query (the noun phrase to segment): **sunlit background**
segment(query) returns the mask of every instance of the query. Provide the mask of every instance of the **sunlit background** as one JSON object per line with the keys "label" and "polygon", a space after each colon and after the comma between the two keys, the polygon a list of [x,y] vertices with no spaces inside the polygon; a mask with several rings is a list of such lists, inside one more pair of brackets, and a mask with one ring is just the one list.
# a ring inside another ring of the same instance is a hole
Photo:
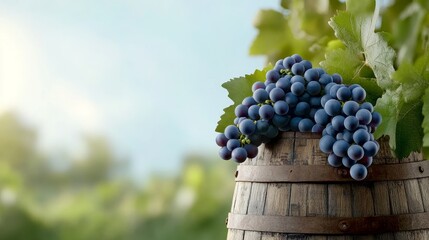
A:
{"label": "sunlit background", "polygon": [[[263,67],[263,57],[248,57],[249,46],[256,33],[251,23],[260,8],[279,8],[277,1],[204,1],[198,0],[120,1],[0,0],[0,239],[223,239],[227,233],[223,222],[212,222],[213,215],[226,216],[232,195],[234,164],[217,159],[214,128],[223,108],[230,104],[226,91],[219,86],[227,80]],[[206,231],[206,226],[217,231]]]}

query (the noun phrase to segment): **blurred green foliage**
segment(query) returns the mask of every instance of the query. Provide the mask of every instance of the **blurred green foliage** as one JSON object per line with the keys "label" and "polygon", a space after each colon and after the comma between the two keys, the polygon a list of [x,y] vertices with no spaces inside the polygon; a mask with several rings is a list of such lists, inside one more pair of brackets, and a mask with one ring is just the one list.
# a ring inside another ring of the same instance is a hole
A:
{"label": "blurred green foliage", "polygon": [[[0,115],[0,239],[15,240],[45,240],[56,239],[60,240],[129,239],[195,239],[210,240],[226,238],[225,218],[230,207],[234,182],[234,166],[206,156],[190,155],[186,158],[180,174],[170,176],[162,175],[153,175],[143,187],[134,183],[127,175],[128,161],[117,158],[106,140],[100,137],[86,137],[86,154],[78,159],[69,159],[47,155],[36,149],[37,139],[36,131],[22,123],[13,113]],[[58,162],[64,166],[58,167]]]}

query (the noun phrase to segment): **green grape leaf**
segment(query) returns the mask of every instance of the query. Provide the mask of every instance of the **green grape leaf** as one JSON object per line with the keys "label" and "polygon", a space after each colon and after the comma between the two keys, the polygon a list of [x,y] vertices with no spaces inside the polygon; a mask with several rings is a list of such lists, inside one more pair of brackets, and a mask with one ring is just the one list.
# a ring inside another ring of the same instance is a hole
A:
{"label": "green grape leaf", "polygon": [[261,10],[257,15],[254,21],[254,26],[259,30],[258,34],[251,45],[249,51],[251,55],[266,54],[272,54],[278,51],[287,45],[288,40],[291,35],[287,23],[283,14],[274,10]]}
{"label": "green grape leaf", "polygon": [[[380,34],[374,32],[375,28],[375,21],[369,14],[361,14],[353,15],[352,13],[345,11],[340,12],[329,21],[329,24],[333,29],[337,38],[341,40],[356,57],[357,59],[361,59],[362,63],[372,69],[377,80],[379,86],[384,89],[394,89],[397,87],[391,79],[391,74],[394,72],[393,61],[395,54],[394,50],[388,46],[386,42]],[[340,64],[349,64],[347,61]],[[373,16],[376,20],[377,13]]]}
{"label": "green grape leaf", "polygon": [[399,113],[399,120],[397,124],[396,131],[396,144],[395,153],[398,158],[403,158],[408,156],[411,152],[416,151],[421,151],[423,134],[422,123],[423,118],[422,111],[422,103],[419,98],[416,101],[403,104]]}
{"label": "green grape leaf", "polygon": [[396,150],[396,133],[397,125],[399,118],[399,110],[401,106],[403,101],[401,97],[401,86],[396,91],[388,90],[382,95],[382,97],[378,99],[375,107],[375,111],[379,112],[383,118],[381,125],[379,126],[373,136],[377,139],[384,135],[389,135],[389,144],[392,150]]}
{"label": "green grape leaf", "polygon": [[354,14],[371,13],[372,13],[375,8],[375,2],[377,1],[371,0],[363,0],[357,1],[353,0],[349,0],[347,1],[346,2],[346,10]]}
{"label": "green grape leaf", "polygon": [[398,69],[392,76],[394,80],[402,84],[403,88],[403,95],[406,102],[411,102],[415,101],[419,99],[423,96],[425,91],[429,86],[429,52],[426,52],[426,54],[417,60],[414,65],[406,62],[400,65]]}
{"label": "green grape leaf", "polygon": [[423,147],[425,147],[429,148],[429,88],[427,88],[424,94],[422,99],[423,101],[422,113],[424,118],[423,119],[422,126],[424,134],[423,139]]}
{"label": "green grape leaf", "polygon": [[[377,84],[375,78],[371,77],[372,71],[369,69],[347,49],[342,49],[338,48],[330,51],[326,53],[326,60],[322,62],[321,61],[321,65],[329,74],[338,73],[343,77],[344,83],[348,84],[352,84],[356,83],[364,87],[367,92],[367,100],[373,104],[375,104],[377,100],[381,96],[383,92],[381,88]],[[346,62],[348,64],[342,64]]]}
{"label": "green grape leaf", "polygon": [[235,112],[234,114],[235,107],[241,103],[243,99],[249,96],[252,96],[252,92],[251,88],[254,83],[258,81],[264,82],[266,77],[266,72],[273,68],[273,65],[269,65],[262,70],[257,70],[252,74],[246,75],[242,77],[232,79],[229,81],[222,84],[222,87],[228,91],[228,96],[234,103],[228,107],[224,109],[224,113],[221,117],[217,124],[215,131],[220,133],[224,131],[227,126],[233,124],[233,120],[235,119]]}

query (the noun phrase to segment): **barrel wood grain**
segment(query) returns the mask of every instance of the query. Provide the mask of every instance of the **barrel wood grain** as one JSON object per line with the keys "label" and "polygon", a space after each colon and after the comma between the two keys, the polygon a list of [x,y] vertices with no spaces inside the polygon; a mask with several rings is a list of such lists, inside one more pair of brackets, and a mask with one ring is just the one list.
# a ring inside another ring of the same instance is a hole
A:
{"label": "barrel wood grain", "polygon": [[[349,217],[382,216],[405,213],[419,213],[429,211],[429,178],[424,178],[398,181],[339,183],[273,183],[237,182],[231,208],[231,213],[255,215],[278,216],[322,216]],[[319,135],[315,134],[287,132],[281,134],[280,138],[260,147],[258,157],[247,161],[241,164],[258,166],[271,165],[277,166],[284,165],[327,165],[327,156],[319,151],[318,147]],[[228,240],[278,240],[283,239],[330,240],[345,240],[382,239],[389,240],[412,239],[429,239],[429,230],[409,231],[371,235],[341,235],[343,236],[275,233],[267,232],[248,231],[228,229]],[[381,148],[373,164],[390,164],[420,161],[424,158],[420,154],[412,154],[408,157],[400,160],[393,157],[388,146],[388,142],[384,140],[380,142]]]}

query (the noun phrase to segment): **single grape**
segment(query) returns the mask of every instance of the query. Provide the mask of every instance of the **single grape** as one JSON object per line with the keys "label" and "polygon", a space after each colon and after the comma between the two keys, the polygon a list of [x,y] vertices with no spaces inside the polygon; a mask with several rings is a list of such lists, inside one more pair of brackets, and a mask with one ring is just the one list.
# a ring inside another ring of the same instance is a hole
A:
{"label": "single grape", "polygon": [[299,101],[298,97],[294,94],[291,92],[287,93],[286,93],[285,97],[285,101],[289,106],[290,107],[295,107]]}
{"label": "single grape", "polygon": [[339,140],[335,142],[333,146],[333,151],[336,155],[340,157],[344,157],[347,156],[347,151],[350,145],[344,140]]}
{"label": "single grape", "polygon": [[298,128],[300,132],[311,132],[313,125],[314,127],[314,123],[311,119],[305,118],[301,120],[298,125]]}
{"label": "single grape", "polygon": [[294,112],[296,116],[304,116],[308,114],[309,114],[311,108],[309,104],[306,102],[299,102],[296,106]]}
{"label": "single grape", "polygon": [[228,160],[231,159],[231,151],[228,150],[227,147],[224,147],[220,148],[219,152],[219,156],[224,160]]}
{"label": "single grape", "polygon": [[340,115],[341,111],[341,103],[337,100],[333,99],[329,99],[325,104],[324,108],[327,114],[331,116],[333,116]]}
{"label": "single grape", "polygon": [[261,107],[257,105],[253,105],[249,107],[248,111],[248,115],[251,119],[256,120],[258,120],[260,117],[259,112],[260,108]]}
{"label": "single grape", "polygon": [[336,154],[330,153],[328,157],[328,161],[329,165],[333,166],[334,167],[338,167],[342,166],[342,158],[335,155]]}
{"label": "single grape", "polygon": [[344,103],[342,111],[344,111],[342,112],[348,116],[355,116],[356,113],[359,109],[359,104],[357,102],[353,101],[348,101]]}
{"label": "single grape", "polygon": [[337,140],[344,140],[343,137],[343,133],[342,132],[338,132],[335,137]]}
{"label": "single grape", "polygon": [[262,119],[269,120],[273,117],[275,112],[274,113],[274,108],[270,105],[264,105],[262,106],[261,106],[259,110],[259,114]]}
{"label": "single grape", "polygon": [[242,147],[238,147],[233,150],[231,154],[233,160],[237,162],[237,163],[241,163],[245,161],[247,158],[247,151]]}
{"label": "single grape", "polygon": [[358,130],[354,132],[353,137],[353,141],[357,144],[362,145],[367,142],[368,142],[370,138],[370,134],[364,129],[358,129]]}
{"label": "single grape", "polygon": [[280,66],[280,67],[284,67],[283,63],[283,59],[281,59],[277,61],[275,65],[275,67]]}
{"label": "single grape", "polygon": [[291,79],[290,75],[287,75],[287,76],[280,78],[276,83],[276,87],[281,88],[284,92],[288,92],[290,91],[291,83],[290,81]]}
{"label": "single grape", "polygon": [[326,74],[326,73],[323,68],[313,68],[318,72],[319,76],[320,76],[324,74]]}
{"label": "single grape", "polygon": [[256,105],[257,103],[254,99],[253,97],[247,97],[243,99],[242,104],[248,107],[253,106],[251,105]]}
{"label": "single grape", "polygon": [[291,57],[286,57],[283,61],[283,66],[287,69],[291,69],[292,67],[295,63],[295,59]]}
{"label": "single grape", "polygon": [[221,133],[217,135],[216,138],[216,144],[221,147],[227,146],[226,145],[228,141],[228,138],[226,137],[224,133]]}
{"label": "single grape", "polygon": [[323,133],[321,132],[325,129],[324,128],[322,125],[318,124],[314,124],[311,130],[311,132],[318,133]]}
{"label": "single grape", "polygon": [[330,90],[332,87],[337,85],[336,83],[330,82],[332,83],[328,83],[325,87],[324,89],[325,91],[325,95],[330,95]]}
{"label": "single grape", "polygon": [[354,145],[352,145],[350,146],[347,152],[348,157],[352,159],[357,161],[361,159],[364,155],[364,150],[361,146],[352,144]]}
{"label": "single grape", "polygon": [[268,121],[262,120],[258,120],[256,123],[256,132],[260,134],[265,134],[267,132],[270,125]]}
{"label": "single grape", "polygon": [[308,69],[306,72],[305,70],[304,77],[308,82],[313,81],[317,81],[319,79],[319,75],[317,70],[313,69]]}
{"label": "single grape", "polygon": [[302,76],[304,74],[305,70],[305,68],[303,64],[299,63],[296,63],[292,66],[291,71],[294,75],[300,75]]}
{"label": "single grape", "polygon": [[378,127],[381,123],[382,121],[382,117],[380,113],[376,112],[372,112],[372,121],[371,119],[370,125],[374,127]]}
{"label": "single grape", "polygon": [[340,87],[337,91],[336,95],[338,100],[344,101],[348,101],[351,97],[352,94],[348,87]]}
{"label": "single grape", "polygon": [[276,114],[281,115],[285,115],[287,114],[289,110],[289,105],[285,102],[287,101],[277,101],[276,103],[275,101],[273,108],[274,106],[274,110]]}
{"label": "single grape", "polygon": [[226,147],[227,145],[228,150],[232,151],[236,148],[240,147],[241,145],[240,140],[236,139],[230,139],[230,141],[229,139],[227,143]]}
{"label": "single grape", "polygon": [[266,79],[272,82],[273,83],[277,82],[277,81],[280,77],[279,72],[274,70],[269,70],[266,74]]}
{"label": "single grape", "polygon": [[360,109],[365,109],[371,112],[371,114],[374,110],[374,109],[373,105],[369,102],[365,102],[360,105]]}
{"label": "single grape", "polygon": [[342,158],[342,165],[348,168],[350,168],[354,165],[355,165],[357,161],[352,159],[347,156],[343,157]]}
{"label": "single grape", "polygon": [[264,83],[260,82],[255,82],[252,86],[252,92],[254,92],[258,89],[265,89],[265,87],[266,87]]}
{"label": "single grape", "polygon": [[225,136],[229,139],[238,139],[240,137],[240,133],[238,128],[237,127],[233,125],[230,125],[226,127],[224,132]]}
{"label": "single grape", "polygon": [[333,127],[331,123],[328,123],[326,126],[326,132],[327,134],[332,136],[336,136],[337,132],[338,133]]}
{"label": "single grape", "polygon": [[344,123],[344,127],[348,130],[352,131],[356,130],[359,125],[359,120],[354,116],[349,116],[345,118]]}
{"label": "single grape", "polygon": [[334,129],[334,130],[338,131],[338,132],[343,130],[344,128],[344,124],[345,118],[343,116],[339,115],[336,116],[331,119],[332,126]]}
{"label": "single grape", "polygon": [[321,90],[321,86],[319,82],[315,81],[312,81],[307,84],[307,90],[310,95],[315,96],[320,94]]}
{"label": "single grape", "polygon": [[253,98],[254,98],[256,102],[260,103],[264,103],[265,101],[269,99],[269,95],[267,91],[264,89],[257,89],[253,94]]}
{"label": "single grape", "polygon": [[328,84],[333,83],[333,81],[332,77],[328,74],[322,74],[319,79],[320,84],[324,85],[322,86],[327,86]]}
{"label": "single grape", "polygon": [[245,147],[244,148],[247,152],[247,157],[250,158],[254,158],[256,157],[258,153],[258,149],[257,146],[256,146],[252,144],[247,144],[243,146]]}
{"label": "single grape", "polygon": [[368,141],[363,144],[363,148],[365,155],[365,156],[370,157],[374,157],[378,150],[378,145],[373,141]]}
{"label": "single grape", "polygon": [[371,121],[372,120],[372,116],[371,112],[366,109],[360,109],[356,114],[356,118],[358,119],[360,124],[364,125],[368,125]]}
{"label": "single grape", "polygon": [[320,109],[318,108],[311,108],[309,113],[308,116],[310,116],[311,119],[314,119],[315,113],[318,112],[316,111]]}
{"label": "single grape", "polygon": [[242,134],[249,135],[253,134],[255,132],[256,128],[255,123],[254,124],[253,120],[247,119],[245,120],[243,120],[239,125],[239,130],[240,130]]}
{"label": "single grape", "polygon": [[339,84],[341,84],[343,81],[342,77],[338,73],[334,73],[333,75],[332,73],[332,78],[334,83]]}
{"label": "single grape", "polygon": [[310,61],[306,60],[302,60],[300,63],[304,65],[305,70],[308,70],[312,68],[312,65]]}
{"label": "single grape", "polygon": [[305,88],[304,84],[303,84],[299,82],[296,82],[291,85],[291,91],[294,95],[299,96],[300,96],[305,92]]}
{"label": "single grape", "polygon": [[285,92],[280,88],[275,87],[277,88],[272,89],[269,94],[270,99],[275,102],[282,100],[284,100],[285,96]]}
{"label": "single grape", "polygon": [[297,63],[298,63],[302,61],[302,57],[298,54],[294,54],[291,56],[295,61]]}
{"label": "single grape", "polygon": [[358,180],[359,181],[365,179],[367,175],[367,169],[364,165],[357,163],[358,164],[354,164],[350,169],[350,175],[354,180]]}
{"label": "single grape", "polygon": [[248,107],[242,104],[240,104],[236,106],[235,111],[234,111],[236,116],[239,117],[248,117]]}
{"label": "single grape", "polygon": [[365,100],[366,96],[366,92],[364,88],[360,87],[357,87],[352,90],[352,99],[357,102],[361,102]]}
{"label": "single grape", "polygon": [[329,135],[324,135],[319,141],[319,147],[322,152],[327,153],[331,153],[333,150],[333,146],[336,141],[335,138]]}

